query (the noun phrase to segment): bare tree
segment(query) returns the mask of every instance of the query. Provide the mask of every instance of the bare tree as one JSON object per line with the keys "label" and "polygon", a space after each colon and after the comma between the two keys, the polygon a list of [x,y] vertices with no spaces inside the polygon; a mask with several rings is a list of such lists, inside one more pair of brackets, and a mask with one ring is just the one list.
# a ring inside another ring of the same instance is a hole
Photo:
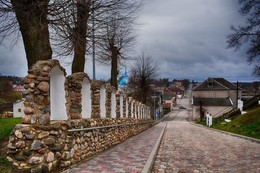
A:
{"label": "bare tree", "polygon": [[0,14],[1,22],[3,22],[0,27],[0,32],[2,36],[1,42],[7,36],[9,36],[16,32],[19,26],[23,40],[27,60],[28,68],[29,68],[38,60],[52,59],[52,52],[49,40],[48,20],[47,20],[49,0],[39,0],[35,1],[31,0],[24,1],[16,0],[0,0]]}
{"label": "bare tree", "polygon": [[[12,7],[11,0],[0,0],[0,43],[4,43],[2,42],[8,37],[13,37],[17,38],[18,35],[19,37],[19,26],[17,21],[16,18],[15,14]],[[15,39],[13,40],[18,40],[16,39]]]}
{"label": "bare tree", "polygon": [[78,0],[74,1],[66,0],[61,1],[53,1],[49,9],[49,17],[50,27],[52,32],[51,37],[53,43],[54,51],[57,55],[62,56],[73,55],[72,66],[72,73],[79,72],[83,72],[84,70],[86,49],[87,45],[88,26],[92,11],[93,8],[90,0]]}
{"label": "bare tree", "polygon": [[127,21],[113,20],[108,23],[107,24],[105,30],[104,28],[104,33],[105,35],[99,40],[98,45],[99,50],[98,55],[98,60],[103,63],[107,64],[111,64],[111,82],[110,80],[111,85],[117,88],[118,84],[117,78],[119,73],[118,67],[120,62],[129,58],[129,53],[133,47],[133,44],[135,40],[135,35],[134,35],[132,26],[127,26]]}
{"label": "bare tree", "polygon": [[[0,33],[2,33],[2,38],[12,35],[19,27],[20,29],[24,43],[28,64],[29,67],[38,60],[48,59],[52,58],[52,48],[51,50],[48,26],[50,26],[52,44],[56,47],[55,52],[59,52],[59,55],[69,55],[74,54],[72,65],[72,73],[82,71],[84,71],[85,57],[90,44],[91,44],[90,39],[92,32],[90,29],[92,24],[91,19],[95,20],[95,28],[100,27],[103,22],[108,15],[103,15],[108,12],[115,6],[120,6],[125,0],[78,0],[74,1],[68,0],[55,1],[45,0],[39,0],[35,1],[31,0],[24,1],[14,0],[0,0],[0,16],[2,21],[4,21],[0,26]],[[7,22],[6,19],[10,19]],[[93,15],[95,11],[95,16]]]}
{"label": "bare tree", "polygon": [[106,21],[99,30],[100,36],[97,43],[98,49],[98,60],[103,63],[111,65],[111,73],[110,84],[118,89],[118,82],[117,80],[119,72],[119,64],[123,61],[130,59],[136,37],[134,28],[136,24],[135,22],[138,12],[142,5],[142,1],[130,0],[125,0],[124,2],[113,7],[113,9],[107,14],[108,16]]}
{"label": "bare tree", "polygon": [[[92,43],[93,32],[95,31],[95,40],[101,37],[101,27],[104,28],[104,23],[106,23],[111,16],[111,11],[117,7],[122,7],[122,4],[125,4],[125,0],[106,0],[108,1],[100,0],[81,0],[73,1],[68,0],[64,1],[55,1],[53,6],[54,12],[50,18],[50,22],[53,33],[54,44],[58,51],[62,55],[69,55],[74,53],[74,57],[72,63],[72,73],[77,72],[84,71],[85,59],[85,55],[89,53],[90,47]],[[94,26],[92,25],[94,20]]]}
{"label": "bare tree", "polygon": [[[23,1],[15,0],[0,0],[0,16],[2,24],[0,27],[0,31],[2,40],[16,32],[20,29],[23,40],[25,50],[29,69],[37,60],[52,59],[52,50],[50,44],[49,26],[51,26],[52,35],[51,40],[54,45],[61,45],[58,52],[63,52],[67,55],[74,53],[74,57],[72,65],[72,72],[84,71],[87,28],[87,22],[91,14],[90,11],[90,0],[79,0],[75,1],[65,0],[58,1],[42,0],[36,0],[38,1],[30,0]],[[69,45],[70,42],[72,46]]]}
{"label": "bare tree", "polygon": [[147,56],[143,53],[142,55],[137,58],[135,64],[132,66],[129,81],[129,86],[134,92],[133,91],[133,96],[138,100],[145,104],[146,104],[151,88],[150,87],[152,80],[157,77],[158,73],[158,66],[154,60],[151,56]]}
{"label": "bare tree", "polygon": [[239,0],[239,2],[242,6],[240,10],[240,13],[245,16],[247,16],[247,20],[244,26],[242,26],[234,27],[232,24],[231,29],[234,33],[227,36],[228,49],[229,48],[234,48],[237,50],[244,44],[249,43],[248,46],[247,55],[247,59],[250,64],[255,64],[255,67],[252,74],[259,77],[260,75],[260,1],[258,0]]}

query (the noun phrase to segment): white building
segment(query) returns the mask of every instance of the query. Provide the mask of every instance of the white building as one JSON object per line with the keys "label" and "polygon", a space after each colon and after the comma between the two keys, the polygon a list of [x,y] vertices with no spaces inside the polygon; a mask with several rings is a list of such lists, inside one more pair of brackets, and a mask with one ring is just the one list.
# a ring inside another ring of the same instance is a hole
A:
{"label": "white building", "polygon": [[23,109],[24,111],[24,103],[23,105],[24,101],[25,100],[19,100],[13,103],[13,117],[22,117],[24,114]]}
{"label": "white building", "polygon": [[200,112],[201,110],[204,118],[207,112],[211,114],[213,118],[219,117],[220,116],[236,107],[236,103],[241,97],[241,88],[238,87],[232,83],[228,81],[223,78],[209,78],[206,80],[198,86],[193,89],[193,98],[192,102],[193,106],[193,119],[196,119],[200,117]]}

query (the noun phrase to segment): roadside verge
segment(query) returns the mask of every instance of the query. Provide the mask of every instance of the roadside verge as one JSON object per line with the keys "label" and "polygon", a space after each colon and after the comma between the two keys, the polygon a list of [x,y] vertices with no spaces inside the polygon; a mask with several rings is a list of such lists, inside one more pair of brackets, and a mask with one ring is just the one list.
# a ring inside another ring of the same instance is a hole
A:
{"label": "roadside verge", "polygon": [[253,142],[260,143],[260,140],[258,139],[245,136],[229,132],[216,129],[212,128],[199,124],[197,124],[193,122],[190,123],[196,126],[202,127],[210,130],[216,131],[218,132],[227,134],[233,136],[241,138],[252,141]]}

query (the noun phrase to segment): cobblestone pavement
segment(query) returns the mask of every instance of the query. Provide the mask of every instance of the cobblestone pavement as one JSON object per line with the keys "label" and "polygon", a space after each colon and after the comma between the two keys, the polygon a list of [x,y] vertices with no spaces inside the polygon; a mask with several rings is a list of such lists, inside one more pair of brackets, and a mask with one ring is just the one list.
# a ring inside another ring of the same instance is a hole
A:
{"label": "cobblestone pavement", "polygon": [[152,171],[154,173],[212,173],[260,173],[260,144],[252,142],[248,140],[236,137],[204,128],[196,126],[188,122],[189,116],[189,110],[177,110],[172,113],[169,116],[165,121],[169,121],[163,137]]}
{"label": "cobblestone pavement", "polygon": [[165,125],[165,123],[160,123],[136,136],[130,138],[124,142],[105,152],[86,162],[72,169],[66,171],[63,173],[136,173],[141,172],[149,157]]}

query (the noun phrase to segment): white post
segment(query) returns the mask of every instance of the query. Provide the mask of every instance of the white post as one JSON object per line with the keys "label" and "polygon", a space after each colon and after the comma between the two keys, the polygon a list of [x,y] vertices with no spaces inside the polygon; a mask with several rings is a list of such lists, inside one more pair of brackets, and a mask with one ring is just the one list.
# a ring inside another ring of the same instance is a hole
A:
{"label": "white post", "polygon": [[141,119],[141,103],[139,101],[138,108],[138,118]]}
{"label": "white post", "polygon": [[209,115],[209,122],[208,126],[210,127],[212,124],[212,117],[213,116]]}
{"label": "white post", "polygon": [[120,117],[123,118],[123,97],[120,93]]}
{"label": "white post", "polygon": [[125,105],[126,111],[126,118],[128,118],[129,114],[129,107],[128,109],[129,105],[128,98],[126,98],[126,107]]}
{"label": "white post", "polygon": [[238,100],[238,107],[242,113],[243,110],[243,101],[242,100]]}
{"label": "white post", "polygon": [[138,106],[138,119],[142,118],[141,117],[141,113],[140,115],[141,110],[140,112],[141,107],[141,103],[139,101]]}
{"label": "white post", "polygon": [[133,107],[134,107],[133,100],[131,102],[131,118],[135,117],[134,116]]}
{"label": "white post", "polygon": [[144,117],[144,105],[142,105],[142,120]]}
{"label": "white post", "polygon": [[142,109],[142,105],[140,105],[140,118],[142,119],[143,118]]}
{"label": "white post", "polygon": [[106,105],[105,107],[106,101],[106,90],[104,86],[103,85],[100,89],[100,118],[106,118]]}
{"label": "white post", "polygon": [[116,96],[115,92],[112,92],[111,95],[111,118],[116,118]]}
{"label": "white post", "polygon": [[147,106],[145,106],[145,107],[145,117],[147,120],[148,110]]}
{"label": "white post", "polygon": [[209,115],[210,114],[206,113],[206,124],[208,127],[209,123]]}

